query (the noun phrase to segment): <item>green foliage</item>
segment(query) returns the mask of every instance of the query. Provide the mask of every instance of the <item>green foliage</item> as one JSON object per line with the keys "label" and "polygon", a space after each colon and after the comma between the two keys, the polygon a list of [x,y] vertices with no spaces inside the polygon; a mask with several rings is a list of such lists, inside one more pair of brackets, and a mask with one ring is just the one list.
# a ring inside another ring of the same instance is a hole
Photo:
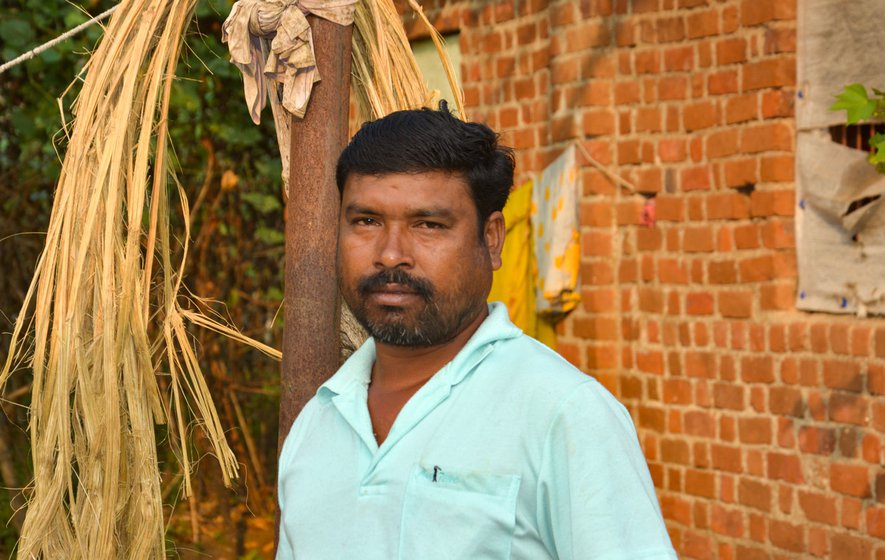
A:
{"label": "green foliage", "polygon": [[[873,97],[869,97],[866,88],[861,84],[852,84],[844,87],[843,92],[836,96],[837,100],[829,109],[834,111],[841,110],[846,110],[847,124],[851,125],[864,121],[885,118],[885,92],[872,87]],[[871,164],[875,165],[879,173],[885,173],[885,134],[877,133],[870,140],[871,153],[868,159]]]}
{"label": "green foliage", "polygon": [[876,101],[869,98],[865,87],[860,84],[852,84],[845,87],[842,93],[835,97],[839,100],[830,107],[830,110],[845,110],[847,113],[847,124],[854,124],[870,118],[876,110],[877,106]]}

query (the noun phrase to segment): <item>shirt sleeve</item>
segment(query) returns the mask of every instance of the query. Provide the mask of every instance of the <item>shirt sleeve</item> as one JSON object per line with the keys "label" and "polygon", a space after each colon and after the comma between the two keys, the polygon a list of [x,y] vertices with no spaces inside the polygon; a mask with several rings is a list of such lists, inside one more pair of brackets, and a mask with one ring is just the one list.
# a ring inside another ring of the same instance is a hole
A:
{"label": "shirt sleeve", "polygon": [[648,559],[677,560],[667,533],[649,473],[631,418],[622,405],[594,380],[587,380],[562,402],[546,436],[539,475],[537,492],[540,533],[545,545],[558,560],[621,559]]}

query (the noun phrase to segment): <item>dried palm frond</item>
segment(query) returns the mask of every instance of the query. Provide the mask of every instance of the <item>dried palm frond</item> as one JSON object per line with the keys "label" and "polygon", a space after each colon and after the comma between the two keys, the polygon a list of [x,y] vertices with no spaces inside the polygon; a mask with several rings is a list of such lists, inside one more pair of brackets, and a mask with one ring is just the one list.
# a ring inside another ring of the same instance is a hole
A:
{"label": "dried palm frond", "polygon": [[[376,119],[395,111],[433,105],[439,93],[430,91],[414,57],[403,27],[401,18],[391,0],[360,0],[356,6],[352,44],[353,75],[352,90],[361,120]],[[452,90],[457,111],[461,118],[466,118],[459,86],[445,50],[442,38],[426,18],[420,5],[414,0],[409,0],[409,4],[426,26],[437,49]]]}
{"label": "dried palm frond", "polygon": [[[188,424],[195,419],[206,433],[226,484],[238,471],[185,328],[177,297],[184,263],[172,264],[169,189],[178,194],[187,225],[187,203],[180,186],[169,184],[167,117],[171,87],[185,29],[190,22],[196,0],[123,0],[110,22],[106,34],[90,60],[83,87],[74,107],[76,116],[55,197],[46,242],[13,334],[10,351],[0,376],[3,384],[21,360],[29,358],[34,375],[30,424],[34,480],[17,554],[22,558],[109,559],[113,558],[164,558],[164,526],[154,426],[171,418],[183,471],[184,494],[190,491],[190,459],[187,452]],[[161,394],[157,375],[168,375],[171,396]],[[28,355],[24,339],[33,335],[33,352]],[[188,232],[182,234],[185,256]]]}

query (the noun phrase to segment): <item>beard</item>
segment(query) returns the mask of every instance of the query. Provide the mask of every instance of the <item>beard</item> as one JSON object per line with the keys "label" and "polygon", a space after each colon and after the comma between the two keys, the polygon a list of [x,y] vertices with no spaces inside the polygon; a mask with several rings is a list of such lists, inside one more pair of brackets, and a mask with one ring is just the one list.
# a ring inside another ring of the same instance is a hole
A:
{"label": "beard", "polygon": [[[448,342],[458,335],[477,314],[478,307],[472,294],[466,294],[462,297],[445,297],[439,294],[434,285],[428,280],[412,276],[403,270],[397,268],[383,270],[373,275],[362,277],[358,282],[355,290],[342,288],[342,293],[355,318],[376,341],[393,346],[410,347],[430,347]],[[370,300],[372,293],[383,289],[390,284],[394,284],[406,289],[420,298],[419,305],[407,307],[372,304]]]}

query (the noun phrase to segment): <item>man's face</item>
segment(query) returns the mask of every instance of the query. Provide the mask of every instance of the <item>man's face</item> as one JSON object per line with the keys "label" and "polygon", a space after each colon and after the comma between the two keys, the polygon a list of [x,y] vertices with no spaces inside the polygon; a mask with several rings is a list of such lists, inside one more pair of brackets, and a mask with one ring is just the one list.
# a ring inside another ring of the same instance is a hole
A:
{"label": "man's face", "polygon": [[356,318],[378,342],[395,346],[422,347],[437,345],[451,340],[485,309],[493,271],[500,267],[500,253],[504,235],[503,217],[497,211],[484,223],[482,241],[478,231],[477,211],[467,184],[461,176],[439,172],[417,174],[353,175],[348,178],[343,192],[339,228],[338,269],[341,292]]}

